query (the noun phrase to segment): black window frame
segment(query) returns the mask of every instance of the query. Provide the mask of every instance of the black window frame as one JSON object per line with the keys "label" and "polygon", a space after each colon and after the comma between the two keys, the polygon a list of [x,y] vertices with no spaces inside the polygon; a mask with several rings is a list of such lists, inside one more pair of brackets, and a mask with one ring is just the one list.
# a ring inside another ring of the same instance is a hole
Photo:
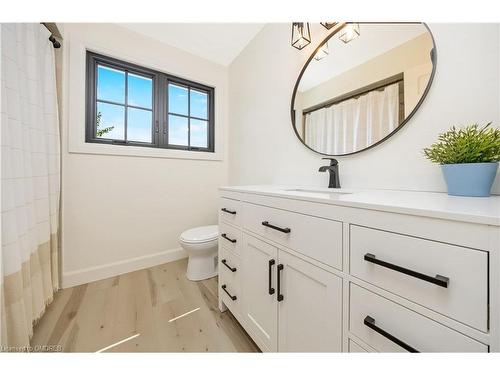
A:
{"label": "black window frame", "polygon": [[[86,143],[95,143],[125,146],[133,146],[168,149],[215,153],[215,147],[215,104],[215,88],[210,86],[151,69],[86,50],[86,116],[85,139]],[[120,70],[131,74],[152,78],[152,143],[145,142],[100,138],[96,137],[96,125],[97,101],[101,102],[122,105],[125,109],[124,130],[126,139],[127,128],[128,108],[134,108],[145,109],[138,106],[128,105],[128,88],[125,84],[125,104],[102,100],[97,98],[97,73],[98,65]],[[170,83],[188,88],[188,115],[171,113],[174,115],[188,118],[188,146],[168,144],[169,121],[168,98],[168,88]],[[202,119],[191,115],[190,111],[191,89],[207,93],[207,119]],[[207,121],[207,147],[190,146],[191,119]]]}

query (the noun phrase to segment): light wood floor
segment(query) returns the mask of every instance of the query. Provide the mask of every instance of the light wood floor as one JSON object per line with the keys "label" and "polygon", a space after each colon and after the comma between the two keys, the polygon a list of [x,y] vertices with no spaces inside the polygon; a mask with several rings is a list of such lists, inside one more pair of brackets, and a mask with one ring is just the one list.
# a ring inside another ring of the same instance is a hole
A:
{"label": "light wood floor", "polygon": [[185,278],[187,259],[178,261],[59,291],[36,327],[31,345],[61,345],[64,352],[95,352],[125,340],[127,340],[106,350],[106,352],[255,352],[259,350],[235,319],[229,312],[221,313],[217,306],[217,278],[194,283]]}

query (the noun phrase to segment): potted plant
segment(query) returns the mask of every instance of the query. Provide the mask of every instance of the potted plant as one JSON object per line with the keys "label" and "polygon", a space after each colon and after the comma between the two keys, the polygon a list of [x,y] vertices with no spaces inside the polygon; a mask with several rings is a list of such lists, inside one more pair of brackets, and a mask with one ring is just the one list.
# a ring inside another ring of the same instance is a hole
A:
{"label": "potted plant", "polygon": [[489,123],[481,128],[477,123],[461,129],[452,128],[448,131],[439,135],[438,142],[423,150],[426,157],[433,162],[440,164],[447,186],[449,195],[486,197],[490,195],[492,185],[495,178],[500,157],[500,129],[494,128]]}

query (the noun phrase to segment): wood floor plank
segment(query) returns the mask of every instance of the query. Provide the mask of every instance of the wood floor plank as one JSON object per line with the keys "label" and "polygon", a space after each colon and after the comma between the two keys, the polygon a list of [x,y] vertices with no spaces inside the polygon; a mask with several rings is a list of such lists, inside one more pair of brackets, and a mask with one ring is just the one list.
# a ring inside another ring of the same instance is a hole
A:
{"label": "wood floor plank", "polygon": [[31,340],[31,345],[42,345],[47,344],[52,333],[62,313],[72,294],[73,288],[68,288],[70,289],[61,290],[56,293],[54,297],[54,301],[48,306],[44,316],[43,317],[34,328],[34,334]]}
{"label": "wood floor plank", "polygon": [[173,300],[182,297],[177,282],[176,267],[169,264],[166,264],[148,269],[150,282],[155,284],[150,287],[150,293],[154,296],[153,301],[153,306]]}
{"label": "wood floor plank", "polygon": [[47,342],[47,345],[57,345],[61,343],[61,339],[64,334],[68,329],[73,322],[79,310],[82,301],[85,295],[87,288],[87,284],[85,284],[72,288],[70,297],[68,301],[65,305],[55,325]]}
{"label": "wood floor plank", "polygon": [[218,288],[217,277],[197,282],[189,281],[185,276],[187,259],[177,261],[67,289],[58,292],[53,303],[36,327],[32,342],[33,345],[62,345],[64,351],[73,352],[94,352],[104,349],[108,352],[259,352],[258,348],[246,333],[229,311],[222,313],[218,310]]}
{"label": "wood floor plank", "polygon": [[115,319],[118,294],[118,290],[117,286],[110,283],[108,288],[100,288],[94,289],[88,288],[74,322],[79,327],[75,337],[71,337],[72,341],[65,343],[65,348],[71,345],[74,350],[80,352],[92,352],[99,348],[105,347],[111,343],[113,339],[113,324]]}

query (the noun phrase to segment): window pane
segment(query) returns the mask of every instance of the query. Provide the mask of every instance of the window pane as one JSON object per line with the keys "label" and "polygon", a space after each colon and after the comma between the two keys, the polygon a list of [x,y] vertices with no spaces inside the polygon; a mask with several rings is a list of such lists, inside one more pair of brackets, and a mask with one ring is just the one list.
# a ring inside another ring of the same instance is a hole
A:
{"label": "window pane", "polygon": [[206,121],[191,119],[190,134],[190,145],[196,147],[208,148],[208,133],[207,131],[208,127],[208,122]]}
{"label": "window pane", "polygon": [[188,119],[186,118],[173,115],[169,115],[168,143],[173,145],[177,145],[188,146]]}
{"label": "window pane", "polygon": [[103,138],[120,140],[124,140],[124,107],[119,105],[97,102],[96,129],[97,127],[96,136],[98,138]]}
{"label": "window pane", "polygon": [[207,112],[208,114],[208,97],[207,93],[198,91],[191,89],[190,93],[191,97],[190,108],[190,116],[206,119],[208,119]]}
{"label": "window pane", "polygon": [[132,108],[128,107],[127,128],[127,140],[134,141],[145,142],[152,143],[152,112],[150,111]]}
{"label": "window pane", "polygon": [[170,113],[175,113],[184,115],[188,116],[188,89],[184,87],[173,84],[168,84],[168,109]]}
{"label": "window pane", "polygon": [[129,73],[128,76],[128,105],[137,106],[152,109],[152,79],[145,77]]}
{"label": "window pane", "polygon": [[119,103],[125,103],[125,73],[122,71],[99,65],[98,64],[97,93],[97,98],[102,100],[111,101]]}

